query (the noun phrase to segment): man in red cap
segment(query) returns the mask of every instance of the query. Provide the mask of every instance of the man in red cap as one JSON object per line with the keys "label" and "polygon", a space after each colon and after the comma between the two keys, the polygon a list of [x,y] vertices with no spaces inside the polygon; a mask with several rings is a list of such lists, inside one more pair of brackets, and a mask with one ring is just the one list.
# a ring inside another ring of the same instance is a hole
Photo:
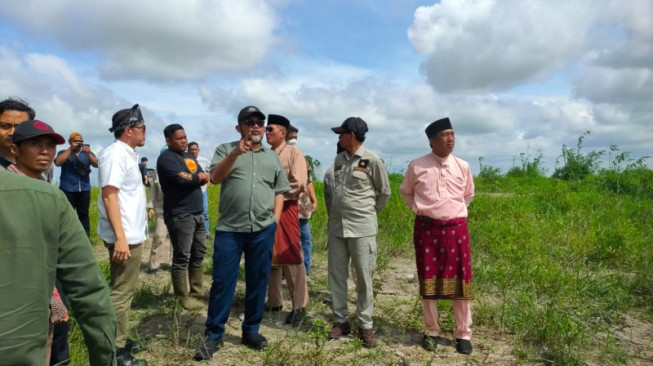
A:
{"label": "man in red cap", "polygon": [[414,226],[414,245],[416,253],[416,262],[422,299],[424,320],[429,334],[424,336],[422,346],[428,350],[434,350],[440,340],[440,328],[438,324],[437,299],[452,300],[454,315],[457,327],[454,332],[457,351],[462,354],[472,353],[471,336],[471,324],[472,272],[469,233],[466,218],[468,214],[467,208],[474,196],[474,184],[468,162],[451,155],[455,144],[454,131],[448,118],[443,118],[430,124],[425,130],[432,152],[410,162],[399,190],[407,206],[416,214]]}

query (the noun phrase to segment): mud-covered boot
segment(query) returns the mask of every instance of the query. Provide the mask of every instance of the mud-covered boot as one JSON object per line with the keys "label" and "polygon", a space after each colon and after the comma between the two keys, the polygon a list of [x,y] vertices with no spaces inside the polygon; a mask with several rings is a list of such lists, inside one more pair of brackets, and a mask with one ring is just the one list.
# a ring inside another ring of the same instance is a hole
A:
{"label": "mud-covered boot", "polygon": [[198,310],[202,308],[203,304],[193,298],[189,297],[188,284],[188,271],[181,271],[179,272],[172,272],[172,283],[174,291],[174,294],[178,297],[183,308],[187,310]]}
{"label": "mud-covered boot", "polygon": [[194,298],[201,300],[205,299],[203,288],[203,267],[189,268],[189,278],[190,290],[189,295]]}

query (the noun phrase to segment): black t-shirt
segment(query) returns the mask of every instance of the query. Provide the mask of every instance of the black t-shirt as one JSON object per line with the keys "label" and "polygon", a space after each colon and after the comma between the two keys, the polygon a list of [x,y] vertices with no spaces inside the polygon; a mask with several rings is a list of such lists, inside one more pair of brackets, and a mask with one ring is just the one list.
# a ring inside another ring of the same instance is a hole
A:
{"label": "black t-shirt", "polygon": [[164,199],[163,206],[164,213],[176,215],[181,213],[200,214],[203,212],[203,198],[200,180],[198,172],[204,172],[192,155],[186,152],[180,153],[167,149],[157,158],[157,170]]}

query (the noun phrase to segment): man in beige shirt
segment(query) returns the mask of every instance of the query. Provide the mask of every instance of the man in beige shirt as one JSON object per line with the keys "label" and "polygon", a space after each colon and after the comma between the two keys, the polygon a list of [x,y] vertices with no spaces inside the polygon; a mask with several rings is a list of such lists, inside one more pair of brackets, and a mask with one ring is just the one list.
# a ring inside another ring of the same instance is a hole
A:
{"label": "man in beige shirt", "polygon": [[356,313],[360,330],[359,335],[365,347],[375,347],[376,339],[373,329],[373,276],[376,265],[376,257],[377,214],[386,205],[391,193],[388,175],[383,162],[378,156],[364,147],[365,134],[368,130],[366,122],[358,117],[349,117],[340,126],[331,129],[339,135],[339,143],[346,150],[337,155],[333,168],[333,184],[325,187],[325,200],[329,215],[328,230],[328,276],[333,299],[332,306],[334,317],[334,322],[329,333],[329,339],[337,339],[350,333],[347,296],[348,267],[350,259],[355,270],[357,297]]}
{"label": "man in beige shirt", "polygon": [[307,170],[305,157],[296,146],[291,146],[286,143],[286,136],[290,123],[288,119],[279,115],[269,114],[268,119],[268,124],[266,128],[266,140],[278,155],[290,184],[290,191],[284,193],[284,206],[275,237],[272,265],[268,286],[268,311],[280,311],[282,307],[282,270],[285,275],[292,302],[292,309],[285,320],[285,324],[298,324],[303,318],[305,314],[305,308],[308,304],[308,295],[303,253],[301,246],[299,225],[298,206],[298,199],[301,193],[306,191],[307,177]]}

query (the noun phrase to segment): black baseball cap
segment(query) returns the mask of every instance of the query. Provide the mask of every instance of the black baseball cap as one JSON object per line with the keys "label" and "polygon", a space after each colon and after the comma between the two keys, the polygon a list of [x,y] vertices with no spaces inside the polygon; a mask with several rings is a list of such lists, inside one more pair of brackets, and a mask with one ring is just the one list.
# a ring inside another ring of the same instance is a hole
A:
{"label": "black baseball cap", "polygon": [[252,115],[257,115],[261,120],[265,120],[267,118],[266,117],[257,107],[253,106],[247,106],[240,110],[240,111],[238,115],[238,122],[242,121],[247,120],[248,117]]}
{"label": "black baseball cap", "polygon": [[54,131],[52,127],[46,123],[39,120],[28,120],[21,123],[16,126],[12,136],[12,141],[15,145],[25,140],[43,135],[47,135],[52,136],[55,140],[57,144],[64,144],[65,142],[64,137]]}
{"label": "black baseball cap", "polygon": [[333,127],[332,130],[334,133],[339,134],[350,132],[354,132],[356,134],[364,136],[368,129],[366,122],[362,118],[358,117],[349,117],[342,123],[340,127]]}

